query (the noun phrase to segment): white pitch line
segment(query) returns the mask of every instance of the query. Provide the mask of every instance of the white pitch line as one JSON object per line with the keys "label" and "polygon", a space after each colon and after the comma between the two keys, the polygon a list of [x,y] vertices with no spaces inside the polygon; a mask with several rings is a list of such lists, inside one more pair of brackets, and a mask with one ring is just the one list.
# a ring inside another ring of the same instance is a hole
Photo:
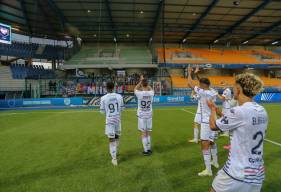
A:
{"label": "white pitch line", "polygon": [[[273,141],[269,139],[263,139],[266,141],[270,143],[278,146],[281,147],[281,143],[279,143],[275,141]],[[181,109],[183,111],[194,115],[196,114],[192,112],[185,109]]]}
{"label": "white pitch line", "polygon": [[185,109],[182,108],[181,110],[188,113],[195,115],[195,113],[191,111],[189,111]]}
{"label": "white pitch line", "polygon": [[277,142],[267,139],[263,139],[266,141],[273,144],[281,147],[281,144]]}

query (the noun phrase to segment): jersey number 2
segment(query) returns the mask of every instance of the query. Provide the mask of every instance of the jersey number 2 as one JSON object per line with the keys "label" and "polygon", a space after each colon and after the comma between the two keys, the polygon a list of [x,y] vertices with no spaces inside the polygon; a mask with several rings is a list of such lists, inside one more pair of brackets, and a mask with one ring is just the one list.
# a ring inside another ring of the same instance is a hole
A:
{"label": "jersey number 2", "polygon": [[257,145],[253,148],[252,147],[251,153],[252,151],[252,154],[260,155],[261,153],[262,152],[257,149],[262,145],[263,141],[263,133],[260,131],[258,132],[253,136],[253,140],[257,140],[259,136],[260,139]]}

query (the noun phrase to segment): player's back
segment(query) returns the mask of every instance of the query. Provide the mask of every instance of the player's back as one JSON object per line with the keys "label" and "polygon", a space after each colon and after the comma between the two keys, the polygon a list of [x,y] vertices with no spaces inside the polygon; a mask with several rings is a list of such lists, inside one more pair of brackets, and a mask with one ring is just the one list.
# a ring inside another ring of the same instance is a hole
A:
{"label": "player's back", "polygon": [[138,100],[138,111],[137,111],[139,119],[140,118],[151,118],[152,116],[152,104],[153,100],[154,92],[153,90],[147,91],[141,91],[137,90],[136,89],[135,94]]}
{"label": "player's back", "polygon": [[233,177],[243,180],[244,182],[256,184],[261,184],[264,178],[263,155],[263,138],[264,140],[268,122],[268,117],[265,109],[261,106],[254,102],[248,102],[240,106],[234,108],[230,110],[230,113],[238,113],[237,124],[238,128],[232,131],[231,144],[231,148],[229,158],[224,168],[226,172],[230,172]]}
{"label": "player's back", "polygon": [[208,119],[211,112],[211,111],[207,104],[207,100],[215,101],[216,100],[217,92],[213,88],[206,90],[203,89],[196,86],[194,89],[197,94],[198,94],[199,98],[199,102],[200,110],[204,119]]}
{"label": "player's back", "polygon": [[232,98],[232,94],[230,89],[228,88],[226,88],[223,92],[223,94],[222,94],[225,98],[225,100],[223,102],[223,109],[230,109],[231,107],[231,106],[230,102]]}
{"label": "player's back", "polygon": [[124,108],[123,99],[121,95],[116,93],[108,93],[101,98],[101,111],[104,111],[106,115],[106,123],[108,124],[113,123],[117,123],[120,121],[121,113]]}

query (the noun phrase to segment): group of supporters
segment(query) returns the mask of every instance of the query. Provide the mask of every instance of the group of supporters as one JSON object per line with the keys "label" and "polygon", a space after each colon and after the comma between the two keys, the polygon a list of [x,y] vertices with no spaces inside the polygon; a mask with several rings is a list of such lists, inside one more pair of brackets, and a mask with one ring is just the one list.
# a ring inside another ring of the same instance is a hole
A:
{"label": "group of supporters", "polygon": [[[210,191],[213,192],[260,192],[264,177],[263,148],[263,143],[268,123],[268,117],[264,108],[258,104],[254,102],[253,97],[259,93],[263,87],[263,83],[257,76],[247,73],[236,76],[235,84],[233,86],[233,97],[229,88],[224,83],[224,91],[222,95],[219,95],[216,90],[210,87],[210,82],[208,78],[199,78],[199,68],[196,68],[194,72],[199,82],[199,86],[193,85],[192,76],[193,69],[188,67],[188,86],[192,88],[194,93],[192,96],[198,100],[198,106],[194,121],[194,139],[189,142],[199,143],[199,126],[200,128],[200,140],[205,169],[197,174],[200,176],[213,176],[212,166],[219,168],[216,141],[218,132],[223,132],[228,134],[230,139],[229,156],[225,164],[214,179]],[[105,133],[109,139],[109,147],[113,165],[118,165],[117,154],[121,129],[121,113],[124,108],[123,98],[120,94],[114,93],[114,83],[108,82],[106,86],[108,93],[101,98],[100,111],[106,115],[106,120]],[[135,88],[135,94],[138,99],[138,108],[137,112],[138,120],[138,128],[141,132],[144,151],[143,155],[151,155],[151,137],[150,133],[152,129],[152,104],[154,93],[152,89],[148,84],[147,80],[141,76],[139,82]],[[223,100],[223,110],[216,106],[215,101],[218,98]]]}

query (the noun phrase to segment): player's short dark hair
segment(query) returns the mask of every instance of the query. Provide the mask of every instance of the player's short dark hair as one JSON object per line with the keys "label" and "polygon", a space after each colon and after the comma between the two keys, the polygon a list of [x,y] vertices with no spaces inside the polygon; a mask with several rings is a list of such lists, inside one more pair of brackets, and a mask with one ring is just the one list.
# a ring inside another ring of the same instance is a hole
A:
{"label": "player's short dark hair", "polygon": [[210,86],[210,84],[211,84],[209,79],[207,78],[200,78],[199,82],[208,86]]}
{"label": "player's short dark hair", "polygon": [[114,88],[114,83],[112,81],[108,81],[106,84],[106,88],[108,91],[112,91]]}
{"label": "player's short dark hair", "polygon": [[148,81],[145,77],[142,81],[142,86],[147,87],[148,85]]}

